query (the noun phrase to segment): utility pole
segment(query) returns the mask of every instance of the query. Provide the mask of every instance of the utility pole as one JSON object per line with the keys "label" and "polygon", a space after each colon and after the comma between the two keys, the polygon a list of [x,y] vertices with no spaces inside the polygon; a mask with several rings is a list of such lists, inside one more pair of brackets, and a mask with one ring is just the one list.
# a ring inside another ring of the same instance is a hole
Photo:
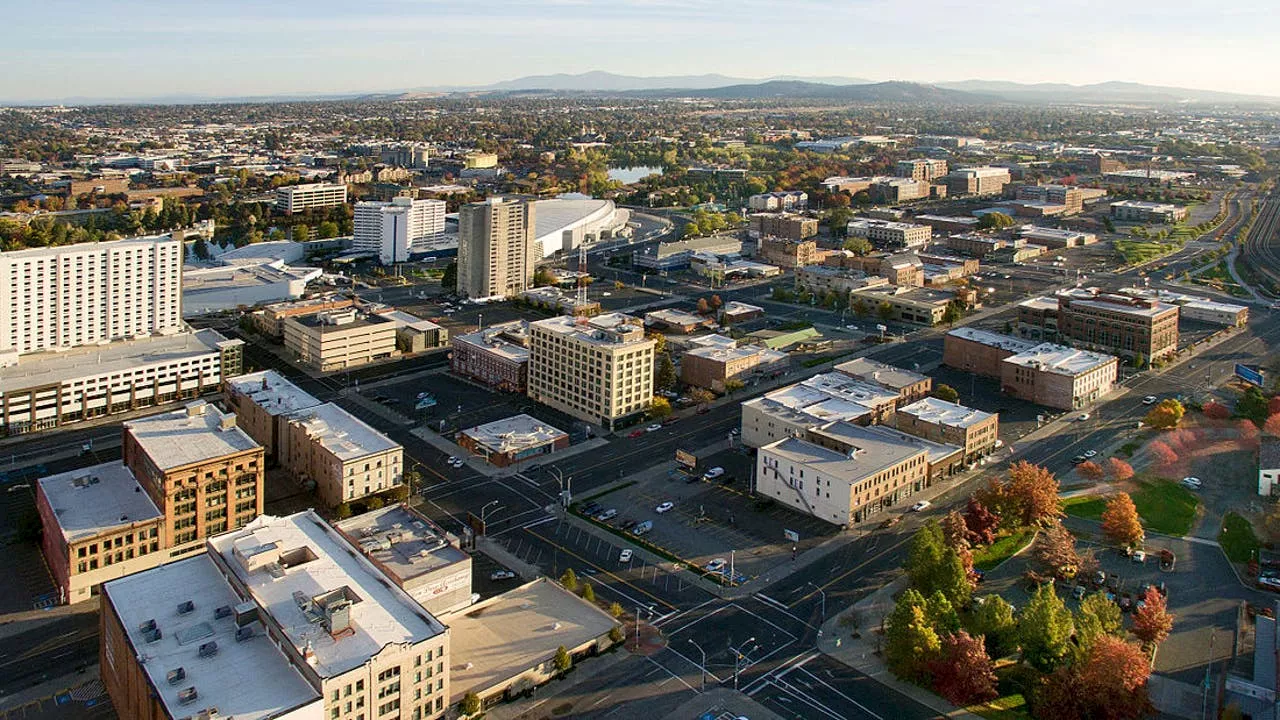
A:
{"label": "utility pole", "polygon": [[693,645],[701,652],[702,662],[700,667],[701,673],[700,691],[705,691],[706,669],[706,654],[704,649],[691,638],[687,641]]}
{"label": "utility pole", "polygon": [[1205,671],[1202,692],[1202,720],[1207,720],[1207,713],[1208,693],[1211,686],[1211,670],[1213,666],[1213,648],[1216,632],[1212,630],[1209,645],[1209,656]]}
{"label": "utility pole", "polygon": [[[743,652],[730,646],[729,648],[734,654],[735,663],[734,672],[734,690],[737,691],[739,686],[740,662],[744,657]],[[755,641],[755,637],[751,637],[739,647],[746,649]]]}

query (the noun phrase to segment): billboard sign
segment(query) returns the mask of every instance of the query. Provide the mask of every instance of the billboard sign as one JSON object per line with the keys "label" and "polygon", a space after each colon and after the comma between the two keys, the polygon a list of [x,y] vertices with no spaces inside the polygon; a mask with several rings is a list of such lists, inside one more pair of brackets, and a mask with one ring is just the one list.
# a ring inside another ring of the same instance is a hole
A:
{"label": "billboard sign", "polygon": [[695,455],[689,452],[678,449],[675,452],[675,458],[677,465],[684,469],[691,471],[696,468],[697,463],[697,459]]}
{"label": "billboard sign", "polygon": [[1263,375],[1258,371],[1241,364],[1235,364],[1234,374],[1242,380],[1261,388],[1264,384]]}
{"label": "billboard sign", "polygon": [[799,534],[795,531],[787,529],[784,529],[784,538],[788,541],[793,542],[799,542]]}

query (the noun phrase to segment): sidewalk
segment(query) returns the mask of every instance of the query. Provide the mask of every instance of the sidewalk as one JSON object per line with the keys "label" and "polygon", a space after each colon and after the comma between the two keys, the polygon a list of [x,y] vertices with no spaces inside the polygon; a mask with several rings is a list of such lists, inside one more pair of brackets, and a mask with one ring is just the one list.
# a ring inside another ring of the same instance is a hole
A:
{"label": "sidewalk", "polygon": [[100,667],[96,660],[91,665],[87,665],[83,672],[72,672],[59,677],[53,678],[8,696],[0,697],[0,717],[10,712],[28,705],[37,704],[45,700],[54,700],[55,696],[66,694],[75,700],[91,700],[106,694],[100,679]]}
{"label": "sidewalk", "polygon": [[878,654],[879,630],[884,620],[893,610],[896,595],[906,588],[909,579],[904,575],[829,619],[822,625],[817,642],[818,649],[830,657],[863,673],[871,678],[936,711],[943,716],[968,720],[980,720],[979,716],[951,705],[941,698],[918,686],[899,680],[891,674]]}
{"label": "sidewalk", "polygon": [[554,702],[583,683],[629,659],[632,654],[620,648],[588,660],[578,665],[565,679],[551,682],[535,690],[533,697],[512,702],[501,703],[484,711],[484,717],[489,720],[517,720],[523,718],[545,718],[554,716],[553,711],[538,709],[550,702]]}

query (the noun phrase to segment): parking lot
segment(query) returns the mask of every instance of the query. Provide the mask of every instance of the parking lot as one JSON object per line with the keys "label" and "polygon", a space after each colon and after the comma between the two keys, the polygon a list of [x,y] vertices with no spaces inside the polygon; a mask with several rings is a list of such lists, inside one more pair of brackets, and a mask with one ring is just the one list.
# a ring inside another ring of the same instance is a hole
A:
{"label": "parking lot", "polygon": [[107,695],[101,680],[93,679],[49,696],[28,702],[18,706],[0,709],[0,720],[114,720],[118,716]]}

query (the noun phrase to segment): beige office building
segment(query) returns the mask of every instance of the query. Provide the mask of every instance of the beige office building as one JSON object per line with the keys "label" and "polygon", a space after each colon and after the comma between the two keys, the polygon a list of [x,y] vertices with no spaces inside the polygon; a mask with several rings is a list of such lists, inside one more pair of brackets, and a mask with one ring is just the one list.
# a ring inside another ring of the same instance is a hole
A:
{"label": "beige office building", "polygon": [[528,397],[581,419],[612,430],[619,421],[642,414],[648,410],[653,397],[653,373],[655,340],[646,339],[643,325],[639,319],[618,312],[588,318],[558,317],[531,323],[527,385]]}
{"label": "beige office building", "polygon": [[931,397],[927,397],[909,405],[899,408],[895,416],[897,430],[935,442],[958,446],[964,449],[964,460],[968,462],[993,450],[998,439],[998,415],[970,408]]}
{"label": "beige office building", "polygon": [[278,450],[281,465],[303,482],[314,482],[320,499],[330,507],[389,490],[403,483],[403,450],[401,446],[335,404],[327,403],[295,411],[290,415]]}
{"label": "beige office building", "polygon": [[899,177],[909,178],[928,182],[945,176],[948,171],[947,161],[943,159],[920,158],[916,159],[901,160],[897,162],[895,174]]}
{"label": "beige office building", "polygon": [[283,322],[285,348],[300,362],[323,372],[345,369],[398,355],[396,322],[381,315],[367,315],[353,308],[349,308],[298,317],[289,317]]}
{"label": "beige office building", "polygon": [[467,298],[511,297],[519,294],[531,286],[535,260],[535,205],[532,201],[516,198],[493,197],[482,203],[473,203],[461,207],[459,219],[458,280],[457,291]]}
{"label": "beige office building", "polygon": [[278,188],[276,192],[275,201],[276,209],[287,214],[291,214],[311,208],[337,206],[345,204],[347,200],[347,188],[345,184],[313,183]]}
{"label": "beige office building", "polygon": [[954,170],[943,178],[946,182],[948,195],[978,195],[983,196],[1000,194],[1011,179],[1008,169],[1000,167],[982,166]]}

